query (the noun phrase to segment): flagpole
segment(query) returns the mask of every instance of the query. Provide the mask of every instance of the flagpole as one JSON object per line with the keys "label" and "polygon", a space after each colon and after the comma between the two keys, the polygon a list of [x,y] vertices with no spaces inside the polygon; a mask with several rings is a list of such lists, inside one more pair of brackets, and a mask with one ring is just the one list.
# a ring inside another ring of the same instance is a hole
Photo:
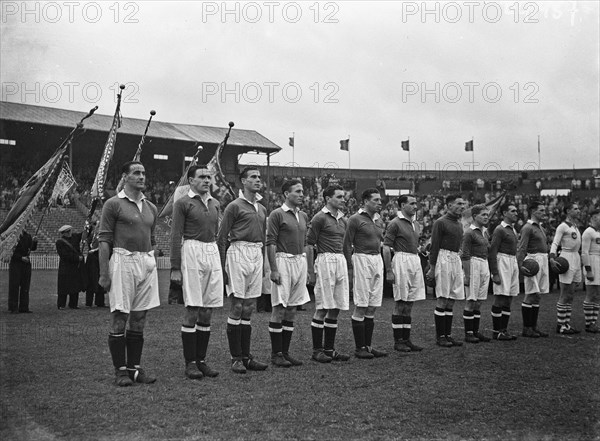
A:
{"label": "flagpole", "polygon": [[292,145],[293,143],[292,148],[293,152],[292,167],[295,167],[295,132],[293,132],[292,137],[293,140]]}
{"label": "flagpole", "polygon": [[407,139],[409,143],[408,156],[408,160],[409,166],[408,164],[409,168],[411,163],[410,152],[410,137],[407,138],[409,139]]}
{"label": "flagpole", "polygon": [[349,172],[351,178],[351,163],[350,150],[349,145],[350,135],[348,135],[348,152],[349,168]]}
{"label": "flagpole", "polygon": [[472,173],[474,173],[475,169],[474,152],[474,137],[472,136],[472,168]]}
{"label": "flagpole", "polygon": [[541,158],[540,141],[540,136],[538,133],[538,171],[542,170],[541,169]]}

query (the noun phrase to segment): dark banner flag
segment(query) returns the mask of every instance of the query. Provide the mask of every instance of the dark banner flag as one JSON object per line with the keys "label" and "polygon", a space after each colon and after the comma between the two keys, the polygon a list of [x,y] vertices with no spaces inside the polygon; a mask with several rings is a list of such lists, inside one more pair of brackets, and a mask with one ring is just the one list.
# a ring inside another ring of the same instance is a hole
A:
{"label": "dark banner flag", "polygon": [[294,137],[289,137],[289,146],[294,147]]}
{"label": "dark banner flag", "polygon": [[409,144],[409,140],[405,140],[407,141],[401,141],[401,147],[403,151],[409,151],[410,149]]}
{"label": "dark banner flag", "polygon": [[349,139],[345,139],[347,140],[340,140],[340,149],[345,151],[349,151]]}
{"label": "dark banner flag", "polygon": [[37,204],[44,199],[50,198],[61,169],[66,153],[74,138],[83,128],[83,121],[92,115],[98,107],[94,107],[80,121],[58,148],[48,161],[32,176],[28,180],[20,190],[18,197],[0,226],[0,260],[9,261],[20,236],[33,212]]}
{"label": "dark banner flag", "polygon": [[[219,145],[214,155],[207,165],[207,167],[212,173],[212,178],[211,195],[220,202],[221,210],[230,202],[235,199],[235,192],[225,177],[220,163],[222,152],[226,145],[232,128],[234,124],[230,122],[228,131],[224,139]],[[158,214],[159,221],[166,227],[170,229],[172,221],[173,206],[174,202],[184,195],[188,193],[190,187],[187,176],[188,171],[190,167],[197,164],[199,154],[203,148],[200,147],[196,153],[180,179],[175,190],[171,195],[166,203]]]}
{"label": "dark banner flag", "polygon": [[104,187],[106,180],[109,166],[113,156],[116,143],[117,132],[121,125],[121,115],[120,110],[121,98],[121,94],[125,86],[120,85],[121,93],[117,94],[117,105],[113,120],[97,172],[96,176],[91,189],[92,205],[88,214],[88,218],[91,218],[99,201],[104,197]]}
{"label": "dark banner flag", "polygon": [[475,149],[474,148],[473,140],[471,140],[465,143],[465,151],[470,152],[471,152]]}

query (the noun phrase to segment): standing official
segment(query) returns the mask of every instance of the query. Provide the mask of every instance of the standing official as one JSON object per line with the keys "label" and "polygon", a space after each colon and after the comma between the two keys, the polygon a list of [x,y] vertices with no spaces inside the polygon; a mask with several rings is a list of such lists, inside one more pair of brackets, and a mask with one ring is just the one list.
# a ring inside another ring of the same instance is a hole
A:
{"label": "standing official", "polygon": [[219,218],[219,202],[210,195],[212,173],[204,166],[193,165],[188,169],[187,177],[190,188],[187,194],[178,199],[173,206],[173,219],[171,239],[171,279],[175,284],[182,285],[185,309],[181,331],[186,378],[199,379],[206,377],[215,377],[220,373],[212,368],[205,361],[211,330],[211,318],[213,309],[223,307],[223,280],[221,262],[216,242]]}
{"label": "standing official", "polygon": [[85,264],[87,277],[86,292],[86,306],[91,308],[94,304],[98,307],[105,308],[105,290],[99,284],[99,244],[97,235],[94,230],[96,223],[94,220],[91,225],[91,229],[88,235],[88,253]]}
{"label": "standing official", "polygon": [[[154,255],[157,209],[142,193],[145,187],[145,167],[138,161],[129,161],[122,166],[123,189],[104,204],[99,229],[100,285],[108,291],[111,310],[111,331],[109,335],[108,344],[116,374],[115,383],[119,386],[131,386],[134,382],[143,383],[154,383],[157,379],[147,375],[140,365],[144,341],[143,334],[148,310],[160,306],[156,260]],[[129,326],[126,332],[127,322]]]}
{"label": "standing official", "polygon": [[256,168],[246,167],[239,173],[243,189],[239,193],[239,197],[228,205],[224,212],[218,237],[218,245],[227,293],[231,299],[227,327],[227,333],[232,362],[232,372],[243,374],[248,370],[265,370],[269,365],[253,359],[250,353],[252,328],[251,317],[256,305],[256,300],[261,294],[267,211],[265,207],[258,202],[262,198],[259,193],[262,186],[260,173]]}
{"label": "standing official", "polygon": [[507,329],[510,318],[512,298],[519,294],[519,268],[516,257],[517,247],[517,233],[513,226],[518,218],[518,212],[516,206],[511,203],[505,203],[499,208],[504,220],[495,229],[492,235],[491,245],[489,255],[489,265],[492,276],[494,299],[492,308],[493,338],[502,341],[508,341],[517,340],[516,336],[510,334]]}
{"label": "standing official", "polygon": [[[343,243],[347,222],[342,211],[345,205],[344,188],[338,185],[330,185],[322,192],[326,205],[322,210],[315,215],[311,221],[308,236],[308,244],[312,246],[308,250],[308,271],[311,282],[315,281],[315,312],[311,324],[313,347],[312,359],[319,362],[344,361],[350,359],[348,355],[339,353],[335,349],[335,340],[338,324],[338,317],[340,310],[349,310],[349,285],[347,263],[343,253]],[[313,246],[316,246],[318,254],[313,266]]]}
{"label": "standing official", "polygon": [[57,306],[59,310],[64,309],[67,303],[67,296],[69,297],[69,301],[68,305],[70,309],[78,309],[78,303],[79,293],[82,289],[82,270],[84,267],[84,258],[80,248],[81,237],[81,233],[73,234],[71,225],[63,225],[58,230],[61,236],[56,242],[56,247],[59,258],[59,264],[57,282],[57,289],[58,295]]}
{"label": "standing official", "polygon": [[[518,265],[524,276],[525,295],[522,304],[523,329],[522,336],[530,338],[548,337],[547,333],[540,331],[537,327],[541,295],[549,293],[549,277],[547,237],[542,226],[547,217],[545,204],[535,201],[529,204],[530,218],[521,230],[521,236],[518,243],[517,256]],[[522,265],[525,259],[535,260],[539,266],[538,274],[530,275],[528,269]]]}
{"label": "standing official", "polygon": [[430,280],[435,279],[436,305],[434,314],[437,340],[437,345],[444,347],[453,347],[462,346],[462,342],[458,342],[452,338],[453,307],[456,300],[461,300],[465,299],[463,273],[459,252],[463,235],[463,228],[460,220],[466,204],[465,200],[459,195],[448,195],[445,201],[447,210],[445,214],[434,222],[432,230],[431,247],[429,259],[430,267],[426,278]]}
{"label": "standing official", "polygon": [[464,274],[464,281],[466,302],[463,315],[465,330],[465,341],[469,343],[488,342],[492,340],[480,332],[481,302],[487,299],[490,276],[488,261],[489,242],[483,233],[489,222],[489,211],[485,205],[474,205],[471,210],[473,221],[463,236],[460,252]]}
{"label": "standing official", "polygon": [[[383,245],[383,253],[386,270],[386,279],[392,284],[395,303],[392,319],[393,336],[395,342],[394,349],[402,352],[421,351],[423,348],[413,344],[410,339],[412,318],[411,319],[412,307],[415,301],[424,300],[426,296],[424,279],[420,259],[418,255],[418,250],[421,227],[414,219],[417,208],[416,198],[412,195],[403,195],[398,198],[399,211],[397,217],[392,220],[388,226]],[[392,247],[394,251],[393,261],[391,255]]]}
{"label": "standing official", "polygon": [[271,270],[272,290],[272,313],[269,327],[272,349],[272,364],[279,367],[286,367],[303,365],[301,361],[296,359],[289,354],[289,350],[294,328],[294,321],[297,306],[307,303],[310,299],[306,285],[307,281],[307,262],[305,251],[308,219],[307,214],[300,210],[304,196],[302,182],[294,179],[285,182],[282,186],[282,192],[285,198],[284,204],[279,208],[272,211],[269,216],[267,238],[267,251]]}
{"label": "standing official", "polygon": [[30,252],[37,250],[37,237],[33,237],[25,230],[23,230],[11,257],[9,265],[9,284],[8,307],[10,313],[29,313],[33,312],[29,308],[29,293],[31,278],[31,271]]}
{"label": "standing official", "polygon": [[581,260],[579,253],[581,246],[581,235],[578,229],[577,223],[580,217],[580,210],[578,204],[574,203],[569,203],[565,208],[566,219],[557,227],[550,251],[550,255],[549,259],[551,268],[557,269],[555,258],[557,254],[557,249],[559,245],[561,248],[560,256],[566,259],[570,265],[567,273],[559,274],[560,294],[557,306],[557,323],[556,332],[563,335],[576,334],[580,331],[570,326],[570,322],[572,310],[572,304],[576,285],[582,282]]}
{"label": "standing official", "polygon": [[590,225],[584,232],[582,236],[582,263],[586,272],[586,295],[583,304],[585,319],[585,328],[586,332],[595,333],[599,333],[600,329],[597,322],[600,309],[600,210],[597,209],[590,212]]}
{"label": "standing official", "polygon": [[372,345],[372,339],[374,328],[374,317],[377,307],[381,306],[383,293],[384,264],[381,255],[381,246],[383,238],[384,226],[379,214],[382,205],[381,196],[378,189],[370,188],[363,191],[362,196],[363,207],[354,215],[350,217],[344,239],[344,252],[349,268],[353,268],[353,296],[355,307],[352,316],[352,326],[355,342],[355,356],[360,359],[369,359],[387,356],[387,352],[375,349]]}

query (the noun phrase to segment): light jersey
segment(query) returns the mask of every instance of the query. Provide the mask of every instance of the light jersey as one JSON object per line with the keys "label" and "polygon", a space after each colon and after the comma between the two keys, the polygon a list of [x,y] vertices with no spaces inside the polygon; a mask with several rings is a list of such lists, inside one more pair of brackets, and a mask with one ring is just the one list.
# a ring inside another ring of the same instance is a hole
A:
{"label": "light jersey", "polygon": [[584,232],[582,236],[582,264],[586,266],[590,265],[590,255],[600,256],[600,231],[597,230],[590,226]]}
{"label": "light jersey", "polygon": [[551,247],[550,254],[556,255],[558,246],[560,245],[563,252],[579,252],[581,245],[581,235],[577,227],[573,224],[570,225],[563,221],[557,228]]}

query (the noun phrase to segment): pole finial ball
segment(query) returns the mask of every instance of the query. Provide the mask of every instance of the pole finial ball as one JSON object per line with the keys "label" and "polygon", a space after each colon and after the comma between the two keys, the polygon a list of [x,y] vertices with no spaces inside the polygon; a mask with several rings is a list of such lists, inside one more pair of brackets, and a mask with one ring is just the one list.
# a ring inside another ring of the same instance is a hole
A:
{"label": "pole finial ball", "polygon": [[199,145],[197,149],[199,151],[203,151],[203,146]]}
{"label": "pole finial ball", "polygon": [[124,90],[126,86],[123,84],[122,84],[119,86],[121,90]]}
{"label": "pole finial ball", "polygon": [[156,113],[156,111],[155,110],[151,110],[150,113],[150,115],[154,116]]}
{"label": "pole finial ball", "polygon": [[234,122],[232,121],[229,122],[229,127],[233,127],[234,126]]}

